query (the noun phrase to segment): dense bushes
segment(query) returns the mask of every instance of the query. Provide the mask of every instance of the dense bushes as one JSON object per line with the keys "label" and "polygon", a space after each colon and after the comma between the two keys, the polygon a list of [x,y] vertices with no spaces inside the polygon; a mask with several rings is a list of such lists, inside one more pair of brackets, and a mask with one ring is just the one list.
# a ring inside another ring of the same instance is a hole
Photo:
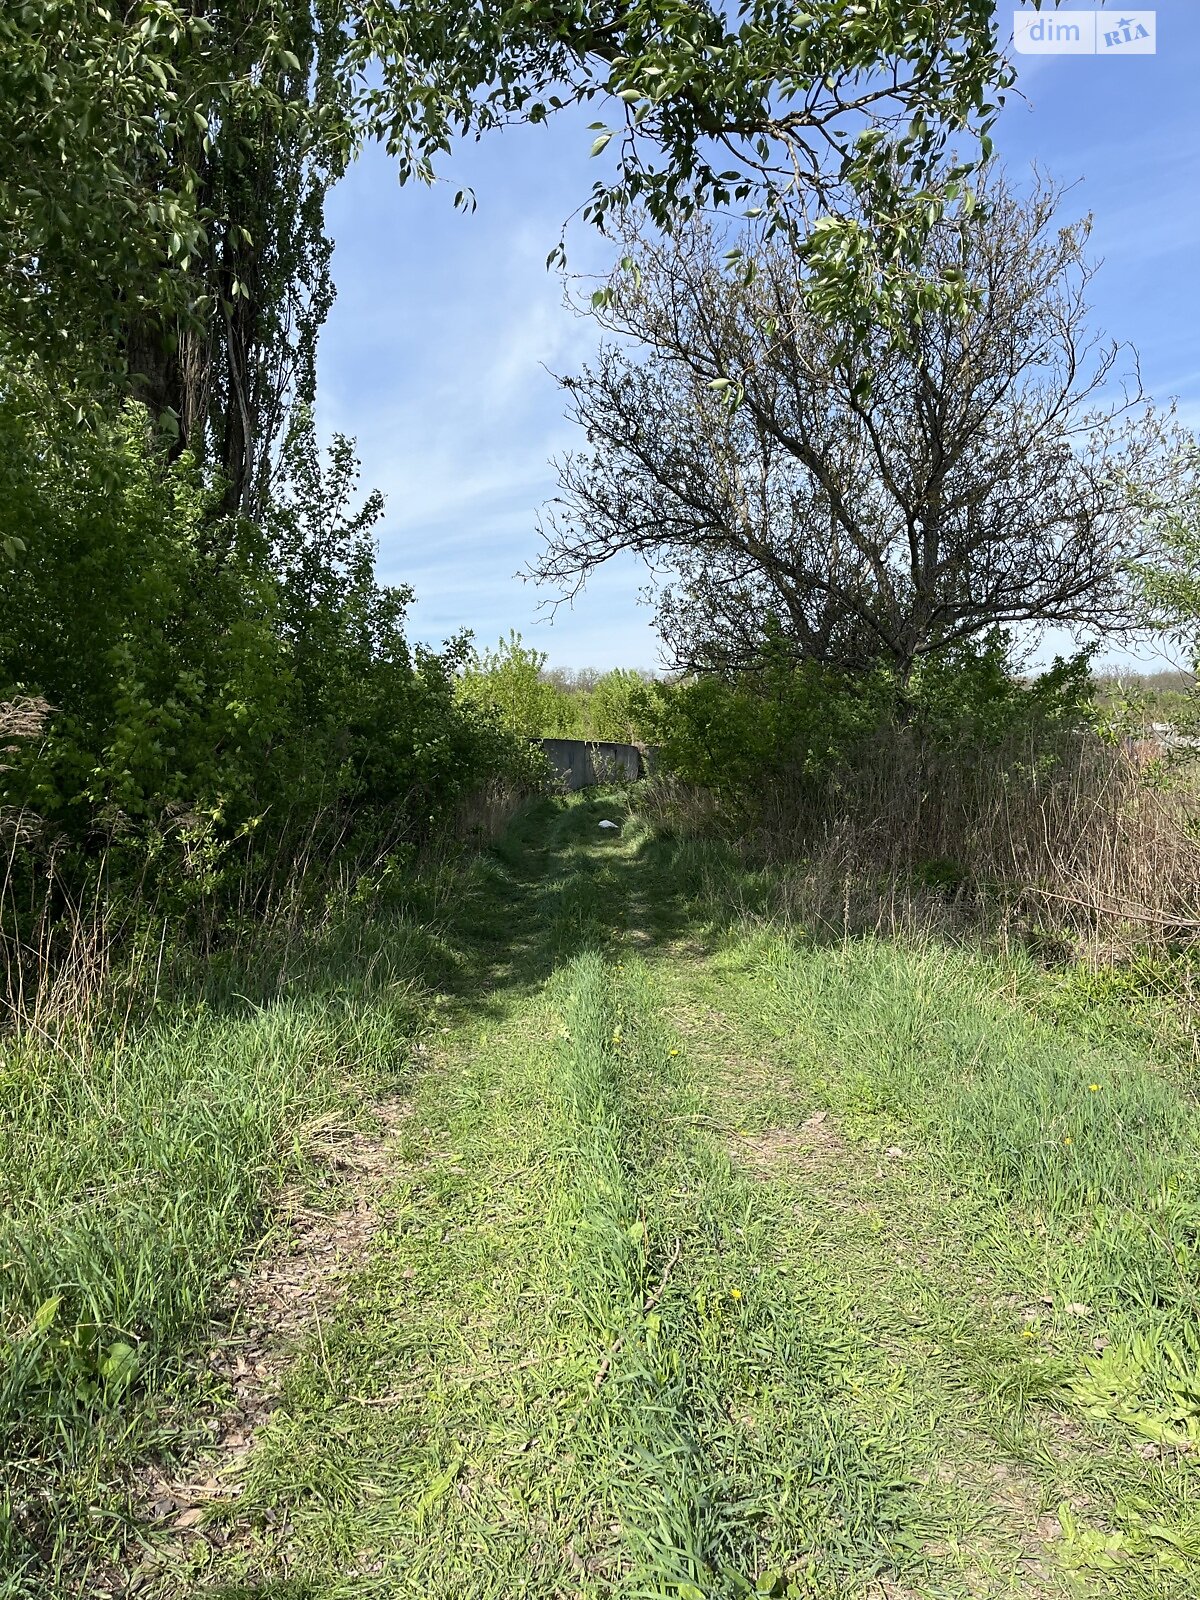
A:
{"label": "dense bushes", "polygon": [[1081,725],[1091,717],[1087,657],[1057,663],[1048,672],[1025,682],[1011,668],[1007,640],[998,636],[977,647],[929,660],[902,686],[887,668],[851,676],[811,662],[797,664],[768,654],[759,672],[736,675],[709,675],[644,686],[638,710],[649,740],[660,746],[659,765],[686,781],[716,792],[726,805],[751,813],[761,805],[769,784],[825,784],[850,765],[887,729],[906,728],[913,743],[930,752],[952,753],[965,762],[1019,739],[1050,748],[1056,731]]}
{"label": "dense bushes", "polygon": [[253,815],[256,785],[286,724],[289,682],[285,643],[275,628],[277,602],[265,539],[251,524],[219,520],[201,477],[187,461],[161,466],[141,415],[132,409],[102,433],[81,429],[50,434],[11,403],[0,410],[0,515],[27,547],[6,575],[8,596],[0,621],[0,696],[39,695],[53,708],[40,741],[27,743],[3,776],[6,803],[28,807],[75,842],[116,823],[133,832],[187,810],[219,816],[236,827]]}
{"label": "dense bushes", "polygon": [[337,439],[323,463],[307,414],[297,415],[285,446],[276,498],[260,523],[221,512],[221,485],[186,455],[169,461],[141,409],[131,406],[104,427],[78,427],[10,391],[0,403],[0,539],[13,545],[0,620],[0,702],[43,706],[37,725],[8,738],[0,769],[0,799],[10,857],[4,899],[5,917],[17,914],[51,861],[62,893],[77,897],[103,866],[107,886],[150,878],[176,909],[197,889],[209,895],[236,879],[240,902],[256,879],[267,881],[298,840],[324,828],[410,847],[429,835],[466,797],[499,777],[524,782],[537,776],[530,752],[490,715],[455,692],[466,642],[454,641],[439,652],[408,644],[403,627],[410,592],[377,583],[371,529],[382,507],[377,495],[352,509],[357,469],[349,443]]}
{"label": "dense bushes", "polygon": [[804,922],[851,929],[941,926],[1019,940],[1053,956],[1089,950],[1101,962],[1148,947],[1172,955],[1200,938],[1200,791],[1188,748],[1146,760],[1147,750],[1129,741],[1110,707],[1094,697],[1085,657],[1059,663],[1034,679],[1016,674],[1000,641],[925,666],[900,695],[887,677],[835,678],[808,667],[738,679],[704,678],[651,690],[662,777],[645,789],[639,803],[649,818],[673,831],[702,835],[718,829],[752,857],[785,867],[781,909]]}

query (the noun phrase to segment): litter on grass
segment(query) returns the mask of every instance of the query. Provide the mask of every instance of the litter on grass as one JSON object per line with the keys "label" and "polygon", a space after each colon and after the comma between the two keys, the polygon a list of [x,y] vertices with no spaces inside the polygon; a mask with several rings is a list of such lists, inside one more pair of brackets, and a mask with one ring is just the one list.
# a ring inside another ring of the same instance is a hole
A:
{"label": "litter on grass", "polygon": [[618,825],[613,821],[605,819],[600,821],[598,825],[601,829],[615,829]]}

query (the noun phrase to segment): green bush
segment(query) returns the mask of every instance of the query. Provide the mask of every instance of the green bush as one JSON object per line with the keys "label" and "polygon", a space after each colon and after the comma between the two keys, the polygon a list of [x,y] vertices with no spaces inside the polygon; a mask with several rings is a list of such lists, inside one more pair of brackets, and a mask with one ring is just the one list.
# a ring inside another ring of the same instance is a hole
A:
{"label": "green bush", "polygon": [[709,676],[647,686],[642,694],[641,714],[663,768],[724,797],[753,796],[765,777],[799,772],[816,776],[830,770],[851,745],[877,724],[882,713],[880,686],[874,682],[864,684],[861,691],[815,663],[796,668],[781,666],[736,678]]}
{"label": "green bush", "polygon": [[652,742],[659,744],[661,767],[724,798],[753,803],[768,778],[820,784],[861,756],[885,729],[905,729],[915,747],[968,761],[1021,741],[1051,751],[1056,732],[1081,726],[1090,716],[1088,656],[1060,662],[1035,679],[1024,681],[1012,668],[1008,641],[1000,636],[929,659],[903,687],[886,668],[851,677],[816,664],[768,660],[760,671],[733,676],[707,676],[643,686],[633,705]]}
{"label": "green bush", "polygon": [[534,754],[485,708],[462,700],[455,686],[468,647],[456,639],[439,652],[408,644],[404,627],[411,591],[378,583],[372,530],[383,506],[377,494],[353,508],[357,468],[350,442],[337,438],[323,460],[308,415],[299,413],[285,443],[278,495],[259,522],[222,514],[220,483],[186,455],[169,462],[142,409],[130,406],[103,428],[65,426],[61,415],[10,396],[0,403],[0,548],[13,549],[0,619],[0,705],[22,697],[46,703],[45,724],[31,737],[10,741],[0,766],[0,809],[20,818],[8,886],[36,879],[50,855],[66,892],[77,896],[103,864],[107,883],[155,881],[175,905],[234,884],[244,904],[247,875],[273,878],[298,841],[324,829],[341,841],[372,832],[416,844],[447,821],[466,797],[498,778],[535,782]]}
{"label": "green bush", "polygon": [[524,643],[521,635],[511,629],[507,639],[501,637],[495,650],[472,650],[464,655],[458,687],[460,702],[494,718],[515,737],[528,740],[560,734],[568,736],[574,718],[567,694],[545,676],[546,654]]}
{"label": "green bush", "polygon": [[51,711],[43,736],[0,774],[5,804],[31,809],[75,842],[107,824],[126,832],[197,812],[236,827],[253,816],[258,780],[287,724],[291,676],[286,646],[275,625],[278,600],[264,537],[252,524],[219,518],[212,492],[189,459],[163,466],[143,414],[131,408],[106,430],[47,430],[43,420],[10,402],[0,405],[0,527],[26,544],[6,575],[7,600],[0,615],[0,700],[20,692],[45,698]]}

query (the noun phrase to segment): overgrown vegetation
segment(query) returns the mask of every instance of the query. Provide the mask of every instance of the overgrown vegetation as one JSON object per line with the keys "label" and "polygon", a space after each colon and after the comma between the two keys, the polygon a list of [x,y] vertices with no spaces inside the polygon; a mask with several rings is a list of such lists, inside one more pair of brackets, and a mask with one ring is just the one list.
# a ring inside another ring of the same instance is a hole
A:
{"label": "overgrown vegetation", "polygon": [[484,862],[446,929],[463,960],[449,1001],[429,1027],[380,1232],[291,1371],[280,1409],[182,1548],[168,1535],[149,1567],[152,1594],[268,1593],[287,1576],[306,1595],[511,1593],[523,1584],[584,1594],[875,1596],[892,1591],[1186,1600],[1200,1554],[1190,1443],[1196,1428],[1189,1250],[1198,1124],[1185,1036],[1092,1000],[1031,962],[925,937],[891,943],[780,922],[780,880],[719,843],[662,839],[616,794],[537,804]]}
{"label": "overgrown vegetation", "polygon": [[[1113,400],[1119,352],[1090,326],[1085,226],[1058,228],[1053,183],[1018,189],[987,161],[998,93],[1011,83],[983,0],[720,8],[636,0],[613,11],[426,3],[27,0],[0,16],[0,954],[0,1596],[85,1596],[650,1595],[692,1599],[1078,1594],[1187,1600],[1200,1572],[1200,1349],[1194,1328],[1200,1125],[1194,1086],[1200,885],[1194,679],[1137,692],[1089,678],[1093,650],[1029,673],[1011,630],[1069,624],[1100,640],[1147,628],[1188,655],[1200,648],[1197,445],[1134,387]],[[384,140],[403,180],[430,177],[450,138],[600,99],[618,112],[592,129],[605,168],[583,212],[625,241],[615,272],[581,306],[621,341],[567,385],[591,452],[567,459],[538,574],[573,589],[614,553],[647,558],[674,672],[557,673],[521,639],[417,645],[405,633],[411,591],[377,579],[378,494],[359,496],[353,442],[317,439],[316,342],[333,295],[323,201],[364,139]],[[320,1252],[323,1206],[369,1202],[321,1157],[322,1131],[371,1132],[384,1096],[404,1137],[378,1161],[390,1185],[274,1396],[250,1395],[231,1462],[223,1417],[262,1377],[211,1359],[262,1253],[290,1239],[284,1199],[307,1209]],[[548,797],[539,737],[653,744],[660,775],[636,796]]]}
{"label": "overgrown vegetation", "polygon": [[299,412],[286,445],[284,486],[261,523],[222,512],[216,489],[188,456],[166,463],[157,451],[143,411],[131,405],[112,426],[64,435],[48,431],[43,417],[12,400],[3,411],[4,527],[21,530],[30,547],[13,566],[0,637],[0,701],[26,707],[7,733],[0,787],[6,853],[0,895],[8,999],[30,994],[75,942],[81,909],[90,905],[94,934],[103,941],[131,924],[171,917],[173,940],[189,929],[212,940],[228,917],[246,915],[303,874],[288,863],[318,867],[311,890],[317,901],[351,863],[389,859],[400,865],[488,787],[534,785],[541,775],[533,752],[455,694],[464,640],[437,652],[409,644],[403,629],[409,592],[377,584],[371,528],[380,508],[377,496],[352,506],[356,466],[348,442],[336,440],[323,466],[305,413]]}
{"label": "overgrown vegetation", "polygon": [[474,650],[465,665],[458,690],[463,701],[495,716],[510,733],[525,739],[560,737],[602,741],[637,742],[646,738],[649,674],[620,668],[606,672],[547,670],[548,654],[526,645],[514,631],[494,649]]}

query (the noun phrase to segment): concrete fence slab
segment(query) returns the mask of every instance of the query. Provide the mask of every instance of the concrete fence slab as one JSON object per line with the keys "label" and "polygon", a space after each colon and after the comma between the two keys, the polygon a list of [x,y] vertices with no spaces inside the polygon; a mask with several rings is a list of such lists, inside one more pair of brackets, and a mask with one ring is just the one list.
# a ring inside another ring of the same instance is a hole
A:
{"label": "concrete fence slab", "polygon": [[565,787],[571,791],[616,781],[633,781],[646,775],[648,768],[643,752],[636,745],[605,741],[590,741],[561,738],[545,738],[536,741],[562,779]]}

